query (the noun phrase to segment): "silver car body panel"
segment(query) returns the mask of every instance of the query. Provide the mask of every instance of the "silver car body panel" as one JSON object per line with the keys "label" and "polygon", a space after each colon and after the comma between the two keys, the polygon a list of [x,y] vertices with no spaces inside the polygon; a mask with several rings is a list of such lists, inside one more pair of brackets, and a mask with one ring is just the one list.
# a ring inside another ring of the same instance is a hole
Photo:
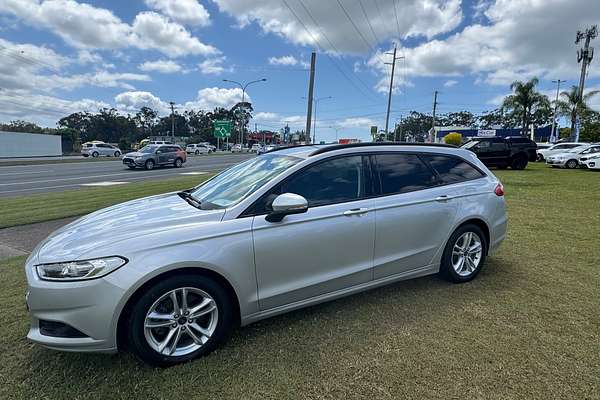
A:
{"label": "silver car body panel", "polygon": [[[28,302],[31,318],[30,340],[51,348],[64,350],[114,352],[117,348],[117,326],[121,313],[131,296],[146,283],[166,272],[186,268],[201,268],[218,274],[230,284],[237,297],[242,325],[294,309],[340,297],[395,281],[437,273],[445,242],[455,228],[467,220],[476,218],[485,223],[490,235],[489,251],[493,252],[505,238],[507,221],[504,200],[493,193],[498,180],[471,152],[463,149],[392,146],[345,148],[308,157],[319,146],[308,146],[281,150],[277,152],[303,159],[233,206],[217,210],[197,210],[173,193],[130,201],[100,210],[79,219],[53,233],[34,250],[25,265],[29,289]],[[431,152],[461,156],[487,174],[483,178],[414,192],[309,208],[306,213],[286,216],[280,223],[268,223],[263,215],[240,217],[247,208],[283,179],[315,161],[343,154],[369,153],[378,151]],[[118,255],[128,258],[128,263],[104,277],[87,281],[53,282],[40,280],[35,271],[36,264],[104,257]],[[39,319],[67,323],[90,337],[84,338],[58,338],[41,335],[38,324]]]}

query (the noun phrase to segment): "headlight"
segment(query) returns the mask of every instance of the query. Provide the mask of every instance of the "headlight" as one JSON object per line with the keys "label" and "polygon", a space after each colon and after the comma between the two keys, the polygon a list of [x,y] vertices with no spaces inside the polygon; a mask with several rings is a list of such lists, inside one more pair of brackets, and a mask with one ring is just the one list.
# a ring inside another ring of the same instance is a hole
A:
{"label": "headlight", "polygon": [[57,263],[41,264],[36,266],[36,271],[41,280],[62,281],[84,280],[98,278],[106,275],[127,263],[126,259],[116,256],[88,260],[74,261]]}

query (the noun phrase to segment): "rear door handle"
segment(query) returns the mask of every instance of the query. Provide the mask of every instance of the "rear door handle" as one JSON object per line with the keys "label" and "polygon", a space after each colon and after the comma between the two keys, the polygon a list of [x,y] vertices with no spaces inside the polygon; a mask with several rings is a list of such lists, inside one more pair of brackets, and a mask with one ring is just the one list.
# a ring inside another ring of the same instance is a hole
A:
{"label": "rear door handle", "polygon": [[452,199],[454,197],[452,196],[446,195],[442,195],[437,197],[436,196],[435,201],[441,202],[444,202]]}
{"label": "rear door handle", "polygon": [[343,212],[343,215],[346,216],[358,215],[363,214],[368,212],[370,210],[367,208],[354,208],[356,209],[351,209]]}

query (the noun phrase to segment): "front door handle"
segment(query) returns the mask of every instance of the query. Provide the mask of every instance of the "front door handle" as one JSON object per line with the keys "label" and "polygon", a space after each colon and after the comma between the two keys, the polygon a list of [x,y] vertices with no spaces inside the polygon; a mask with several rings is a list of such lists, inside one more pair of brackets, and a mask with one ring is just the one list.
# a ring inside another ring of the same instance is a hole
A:
{"label": "front door handle", "polygon": [[346,216],[358,215],[363,214],[368,212],[370,210],[367,208],[354,208],[356,209],[352,209],[345,211],[344,211],[343,215]]}
{"label": "front door handle", "polygon": [[452,199],[454,197],[452,196],[446,195],[442,195],[437,197],[436,196],[435,201],[441,202],[444,202]]}

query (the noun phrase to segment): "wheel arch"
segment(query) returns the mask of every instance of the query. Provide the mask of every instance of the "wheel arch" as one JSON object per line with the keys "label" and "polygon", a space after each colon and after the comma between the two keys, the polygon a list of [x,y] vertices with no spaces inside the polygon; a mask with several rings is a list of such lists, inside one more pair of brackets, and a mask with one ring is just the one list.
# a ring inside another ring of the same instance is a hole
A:
{"label": "wheel arch", "polygon": [[217,272],[203,267],[182,267],[163,272],[150,278],[135,290],[129,297],[121,309],[117,320],[116,335],[117,349],[124,349],[127,345],[126,324],[127,324],[129,312],[135,303],[146,290],[157,282],[164,279],[174,276],[186,274],[191,274],[208,278],[214,280],[225,289],[234,302],[234,309],[236,313],[234,319],[239,327],[241,319],[240,305],[238,296],[234,288],[231,284],[224,276]]}
{"label": "wheel arch", "polygon": [[489,252],[491,236],[490,229],[488,224],[483,218],[477,217],[470,217],[464,220],[463,220],[456,225],[452,230],[449,237],[450,238],[455,231],[463,226],[471,224],[478,226],[483,232],[485,236],[486,244],[486,253]]}

